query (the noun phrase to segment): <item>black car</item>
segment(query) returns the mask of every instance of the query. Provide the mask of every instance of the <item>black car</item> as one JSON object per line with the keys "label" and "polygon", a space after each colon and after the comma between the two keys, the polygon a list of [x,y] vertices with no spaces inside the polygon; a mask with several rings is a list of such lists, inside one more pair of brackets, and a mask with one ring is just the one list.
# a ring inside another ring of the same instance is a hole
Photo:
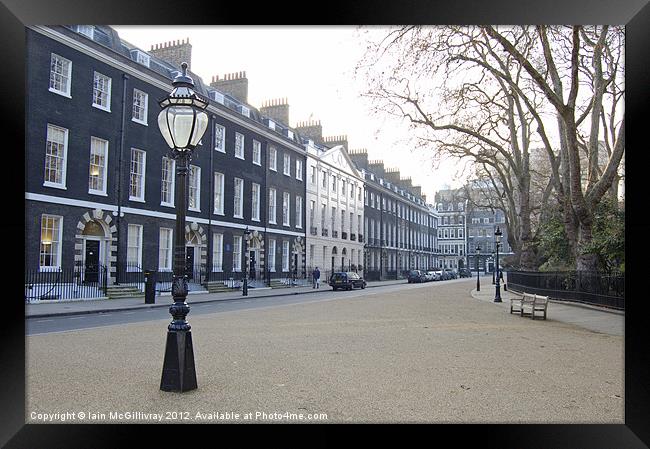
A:
{"label": "black car", "polygon": [[359,288],[364,289],[367,284],[365,280],[357,273],[353,272],[334,272],[330,278],[329,284],[335,291],[339,289],[350,290],[356,287]]}
{"label": "black car", "polygon": [[472,277],[472,274],[470,270],[466,268],[462,268],[459,270],[459,274],[461,278]]}
{"label": "black car", "polygon": [[419,283],[424,282],[426,281],[425,276],[425,272],[424,272],[420,270],[410,270],[407,275],[408,283]]}

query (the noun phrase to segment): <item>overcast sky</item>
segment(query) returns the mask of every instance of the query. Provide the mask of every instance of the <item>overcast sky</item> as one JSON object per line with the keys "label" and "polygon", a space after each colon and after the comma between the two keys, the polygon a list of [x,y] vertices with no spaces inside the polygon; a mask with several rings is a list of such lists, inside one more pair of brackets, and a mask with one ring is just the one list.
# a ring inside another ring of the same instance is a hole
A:
{"label": "overcast sky", "polygon": [[[421,185],[428,201],[433,203],[433,194],[447,184],[455,188],[462,183],[454,178],[458,168],[452,163],[434,170],[429,156],[424,150],[412,151],[405,141],[408,134],[407,124],[372,115],[368,100],[360,96],[365,87],[363,80],[354,78],[354,69],[365,49],[364,41],[355,26],[296,26],[292,27],[270,26],[172,26],[114,26],[121,38],[146,51],[154,44],[189,38],[192,49],[192,71],[209,84],[212,76],[235,72],[246,71],[249,84],[248,104],[259,108],[266,99],[287,98],[290,106],[290,126],[295,127],[297,122],[310,119],[321,121],[324,136],[347,135],[350,149],[367,148],[370,159],[383,159],[386,167],[399,167],[402,177],[412,177],[414,184]],[[382,33],[383,28],[373,27],[373,32]]]}

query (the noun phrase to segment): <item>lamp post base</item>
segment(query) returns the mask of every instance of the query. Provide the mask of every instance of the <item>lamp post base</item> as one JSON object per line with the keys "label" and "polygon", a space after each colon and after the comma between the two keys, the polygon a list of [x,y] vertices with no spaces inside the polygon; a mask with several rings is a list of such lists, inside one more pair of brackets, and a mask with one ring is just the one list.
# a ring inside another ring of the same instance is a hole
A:
{"label": "lamp post base", "polygon": [[166,347],[161,381],[160,390],[164,391],[183,392],[197,389],[197,382],[193,351],[191,331],[179,330],[169,330],[167,336]]}

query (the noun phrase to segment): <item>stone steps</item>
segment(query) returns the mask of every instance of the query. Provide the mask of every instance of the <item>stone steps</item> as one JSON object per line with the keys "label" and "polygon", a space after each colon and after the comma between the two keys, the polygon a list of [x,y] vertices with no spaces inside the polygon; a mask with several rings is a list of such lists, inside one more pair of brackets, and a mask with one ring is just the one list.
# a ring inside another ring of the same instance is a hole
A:
{"label": "stone steps", "polygon": [[136,287],[128,286],[115,285],[107,287],[106,296],[110,299],[115,299],[137,297],[144,297],[145,295],[143,291]]}

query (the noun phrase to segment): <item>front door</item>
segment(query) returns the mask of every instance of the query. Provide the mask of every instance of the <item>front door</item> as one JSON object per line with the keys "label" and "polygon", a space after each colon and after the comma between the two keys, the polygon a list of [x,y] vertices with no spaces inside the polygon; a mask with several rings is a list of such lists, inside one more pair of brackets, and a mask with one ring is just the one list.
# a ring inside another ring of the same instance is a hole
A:
{"label": "front door", "polygon": [[190,246],[186,247],[186,256],[185,273],[189,281],[193,279],[194,269],[194,247]]}
{"label": "front door", "polygon": [[249,253],[249,277],[252,281],[253,280],[257,278],[257,251],[255,250],[250,250]]}
{"label": "front door", "polygon": [[99,262],[99,250],[100,242],[97,240],[86,240],[85,263],[84,282],[89,283],[94,283],[98,282]]}

